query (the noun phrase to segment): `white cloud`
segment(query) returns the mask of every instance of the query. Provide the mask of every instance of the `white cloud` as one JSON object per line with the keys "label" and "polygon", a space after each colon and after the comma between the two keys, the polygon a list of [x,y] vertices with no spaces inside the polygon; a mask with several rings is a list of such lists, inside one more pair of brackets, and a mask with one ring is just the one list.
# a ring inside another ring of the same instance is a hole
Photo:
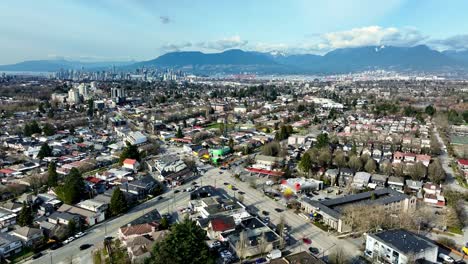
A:
{"label": "white cloud", "polygon": [[437,49],[442,50],[464,50],[468,49],[468,35],[464,34],[466,35],[457,35],[444,39],[439,39],[430,41],[430,45]]}
{"label": "white cloud", "polygon": [[347,31],[343,31],[327,33],[321,36],[322,42],[320,44],[323,48],[334,49],[339,48],[356,47],[378,45],[411,46],[418,44],[427,39],[427,36],[425,36],[415,29],[409,28],[400,29],[392,27],[384,28],[377,26],[368,26],[370,27],[355,28]]}
{"label": "white cloud", "polygon": [[242,40],[240,36],[231,36],[233,37],[224,38],[219,40],[203,42],[198,43],[197,46],[198,46],[203,49],[215,51],[223,51],[229,49],[240,48],[244,47],[248,44],[248,40]]}

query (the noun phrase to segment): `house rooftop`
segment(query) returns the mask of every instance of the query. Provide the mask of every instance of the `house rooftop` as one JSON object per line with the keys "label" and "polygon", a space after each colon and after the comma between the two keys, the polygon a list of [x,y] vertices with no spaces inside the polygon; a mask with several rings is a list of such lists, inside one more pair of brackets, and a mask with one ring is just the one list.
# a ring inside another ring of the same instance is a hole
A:
{"label": "house rooftop", "polygon": [[414,253],[421,252],[427,249],[437,247],[436,245],[431,242],[427,239],[405,230],[398,229],[396,230],[389,230],[374,234],[370,234],[371,237],[384,243],[403,253]]}

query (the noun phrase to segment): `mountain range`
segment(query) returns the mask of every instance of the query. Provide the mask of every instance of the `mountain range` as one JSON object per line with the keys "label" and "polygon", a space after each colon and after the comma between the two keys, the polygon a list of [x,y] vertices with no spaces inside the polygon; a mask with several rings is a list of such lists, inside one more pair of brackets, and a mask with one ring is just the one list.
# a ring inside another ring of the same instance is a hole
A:
{"label": "mountain range", "polygon": [[137,62],[104,62],[86,63],[74,61],[59,60],[27,61],[15,64],[0,66],[0,71],[57,71],[61,69],[81,69],[94,70],[108,68],[115,66],[122,70],[133,70],[139,68],[172,68],[200,74],[249,72],[253,73],[290,74],[294,73],[303,74],[312,73],[310,74],[344,73],[383,69],[388,70],[419,72],[423,71],[430,72],[438,72],[455,70],[468,71],[468,51],[453,51],[449,50],[441,52],[432,49],[424,45],[409,47],[381,46],[368,46],[364,47],[335,49],[323,55],[304,54],[288,55],[278,52],[265,53],[235,49],[217,53],[204,53],[197,51],[182,51],[166,53],[152,60]]}

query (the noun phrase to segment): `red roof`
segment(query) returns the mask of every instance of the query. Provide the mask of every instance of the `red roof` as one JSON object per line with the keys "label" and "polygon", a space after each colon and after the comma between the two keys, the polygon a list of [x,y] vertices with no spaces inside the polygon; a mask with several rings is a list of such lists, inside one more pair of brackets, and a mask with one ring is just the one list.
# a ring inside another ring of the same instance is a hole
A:
{"label": "red roof", "polygon": [[10,174],[16,172],[16,171],[11,169],[5,168],[1,169],[0,168],[0,173],[5,174]]}
{"label": "red roof", "polygon": [[285,173],[280,171],[276,171],[261,169],[253,168],[249,167],[251,168],[246,168],[246,170],[253,173],[258,173],[273,176],[281,176]]}
{"label": "red roof", "polygon": [[236,228],[235,227],[235,223],[232,217],[228,217],[224,218],[216,218],[212,220],[211,219],[211,224],[213,231],[217,231],[222,232]]}
{"label": "red roof", "polygon": [[464,166],[468,166],[468,159],[460,159],[459,158],[458,163]]}
{"label": "red roof", "polygon": [[95,177],[88,177],[87,176],[86,181],[96,184],[101,182],[104,181],[100,179]]}
{"label": "red roof", "polygon": [[126,164],[131,165],[135,165],[136,162],[138,162],[134,159],[128,159],[128,158],[124,160],[123,163]]}

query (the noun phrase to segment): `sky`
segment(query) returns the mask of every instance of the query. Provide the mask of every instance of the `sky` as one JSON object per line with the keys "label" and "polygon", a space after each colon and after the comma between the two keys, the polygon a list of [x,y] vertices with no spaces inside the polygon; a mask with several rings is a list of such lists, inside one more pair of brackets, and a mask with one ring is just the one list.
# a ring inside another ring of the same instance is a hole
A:
{"label": "sky", "polygon": [[0,6],[0,65],[29,60],[65,58],[70,60],[93,61],[106,61],[149,60],[167,52],[183,50],[194,50],[206,52],[217,52],[235,48],[265,52],[278,51],[290,54],[307,53],[322,54],[337,48],[377,45],[411,46],[424,44],[438,50],[452,49],[461,50],[468,48],[468,20],[466,16],[468,0],[318,0],[169,0],[165,1],[151,0],[40,0],[2,0]]}

